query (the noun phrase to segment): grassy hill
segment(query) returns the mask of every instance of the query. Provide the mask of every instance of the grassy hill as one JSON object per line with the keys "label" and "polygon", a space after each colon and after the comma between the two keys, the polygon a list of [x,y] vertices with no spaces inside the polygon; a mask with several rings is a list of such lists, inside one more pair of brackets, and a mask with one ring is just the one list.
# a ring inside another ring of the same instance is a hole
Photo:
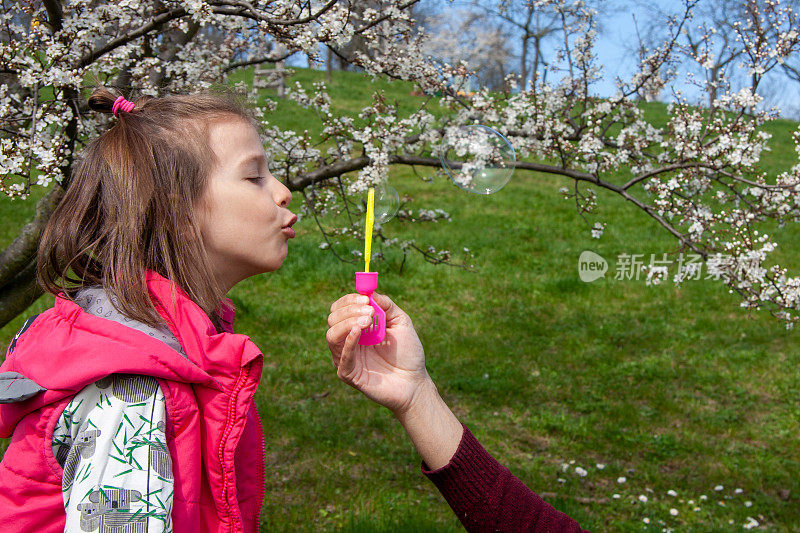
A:
{"label": "grassy hill", "polygon": [[[740,531],[748,516],[775,531],[791,531],[800,520],[797,441],[800,428],[798,335],[764,313],[747,313],[720,283],[707,279],[650,287],[643,281],[613,279],[620,254],[660,254],[676,249],[675,241],[654,221],[619,198],[599,190],[599,220],[609,223],[601,240],[590,239],[587,225],[557,191],[568,180],[518,171],[502,192],[486,197],[464,193],[442,178],[427,184],[409,169],[392,169],[391,184],[414,199],[410,210],[444,208],[453,220],[413,224],[394,219],[385,226],[387,234],[457,251],[468,247],[475,255],[475,271],[431,265],[412,255],[401,268],[400,251],[387,251],[387,263],[379,266],[382,290],[410,314],[425,348],[428,369],[447,403],[490,453],[527,484],[587,528],[601,532],[669,528],[691,531]],[[312,220],[303,219],[281,270],[243,282],[230,293],[238,309],[236,330],[251,337],[267,356],[257,398],[267,440],[268,466],[263,531],[458,531],[462,528],[434,486],[421,475],[419,457],[392,415],[338,380],[325,343],[326,319],[331,302],[354,289],[354,266],[341,263],[318,246],[321,240]],[[410,111],[423,99],[409,95],[411,86],[344,72],[335,74],[329,85],[335,111],[357,113],[377,87]],[[23,203],[0,198],[0,247],[7,245],[32,213],[39,192]],[[790,135],[797,124],[781,121],[769,125],[774,135],[767,158],[771,169],[787,168],[796,159]],[[283,101],[269,120],[284,127],[314,132],[314,113]],[[580,281],[577,270],[578,256],[589,249],[609,261],[609,273],[591,284]],[[798,229],[782,231],[780,259],[798,269]],[[27,316],[52,306],[52,297],[45,297],[0,332],[0,344],[6,346]],[[325,73],[298,69],[293,79],[308,87]],[[664,105],[650,103],[649,114],[665,117]],[[295,194],[291,208],[298,213],[302,195]],[[250,83],[252,69],[236,75]]]}

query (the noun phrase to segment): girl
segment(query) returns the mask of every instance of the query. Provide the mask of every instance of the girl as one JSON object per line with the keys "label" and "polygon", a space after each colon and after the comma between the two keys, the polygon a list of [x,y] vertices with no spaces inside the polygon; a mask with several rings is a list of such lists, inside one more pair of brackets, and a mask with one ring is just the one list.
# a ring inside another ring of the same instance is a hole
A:
{"label": "girl", "polygon": [[[264,444],[262,427],[253,398],[260,377],[263,355],[247,336],[233,333],[234,307],[226,292],[248,277],[278,269],[286,256],[296,217],[288,209],[292,193],[269,173],[256,119],[231,97],[212,94],[142,97],[132,103],[101,88],[89,98],[89,108],[118,117],[115,125],[88,145],[75,166],[64,197],[43,232],[38,252],[38,282],[56,297],[54,307],[28,319],[10,345],[0,373],[0,437],[13,437],[0,465],[0,521],[6,531],[257,532],[264,491]],[[444,404],[424,367],[424,352],[409,318],[388,297],[376,295],[387,314],[387,342],[374,348],[356,345],[360,329],[370,322],[372,309],[363,305],[365,297],[350,293],[332,304],[327,339],[340,378],[389,410],[398,418],[422,456],[422,472],[432,480],[469,530],[522,530],[577,529],[576,524],[543,502],[490,456]]]}

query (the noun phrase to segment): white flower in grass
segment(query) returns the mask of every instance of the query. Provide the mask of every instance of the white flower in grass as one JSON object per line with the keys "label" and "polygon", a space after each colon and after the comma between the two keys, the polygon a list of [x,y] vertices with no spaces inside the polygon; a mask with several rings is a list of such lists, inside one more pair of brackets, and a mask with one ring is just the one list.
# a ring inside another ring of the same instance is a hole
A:
{"label": "white flower in grass", "polygon": [[588,472],[584,469],[583,468],[578,466],[579,467],[575,467],[575,472],[578,476],[583,477],[587,476]]}
{"label": "white flower in grass", "polygon": [[750,501],[745,501],[744,503],[745,507],[749,508],[750,507],[752,506],[752,502]]}
{"label": "white flower in grass", "polygon": [[646,517],[643,518],[643,523],[648,524],[650,523],[650,519]]}
{"label": "white flower in grass", "polygon": [[668,495],[673,497],[677,496],[677,492],[674,490],[671,489],[667,491],[667,493]]}
{"label": "white flower in grass", "polygon": [[743,493],[743,489],[740,488],[736,488],[734,491],[735,494],[739,494]]}
{"label": "white flower in grass", "polygon": [[746,529],[751,529],[759,526],[759,522],[754,519],[754,518],[747,516],[747,522],[742,526]]}
{"label": "white flower in grass", "polygon": [[647,496],[645,495],[640,495],[638,498],[640,502],[646,503],[648,500]]}
{"label": "white flower in grass", "polygon": [[714,490],[718,492],[723,490],[723,486],[722,485],[718,485],[714,487]]}
{"label": "white flower in grass", "polygon": [[569,469],[569,463],[562,463],[562,471],[565,472]]}
{"label": "white flower in grass", "polygon": [[677,509],[673,508],[669,510],[671,516],[677,516],[679,513]]}
{"label": "white flower in grass", "polygon": [[599,463],[597,463],[596,466],[597,469],[601,470],[605,468],[605,464]]}
{"label": "white flower in grass", "polygon": [[701,509],[700,507],[696,507],[692,510],[695,512],[699,512]]}
{"label": "white flower in grass", "polygon": [[566,480],[562,478],[559,478],[557,479],[558,483],[562,483],[560,484],[566,483]]}
{"label": "white flower in grass", "polygon": [[706,495],[701,495],[700,498],[701,501],[706,501],[708,499]]}
{"label": "white flower in grass", "polygon": [[724,507],[726,506],[725,502],[720,500],[719,502],[718,500],[718,505]]}
{"label": "white flower in grass", "polygon": [[620,494],[614,493],[612,496],[613,499],[619,499],[621,498]]}
{"label": "white flower in grass", "polygon": [[626,478],[621,476],[622,477],[618,477],[617,482],[621,484],[626,482]]}

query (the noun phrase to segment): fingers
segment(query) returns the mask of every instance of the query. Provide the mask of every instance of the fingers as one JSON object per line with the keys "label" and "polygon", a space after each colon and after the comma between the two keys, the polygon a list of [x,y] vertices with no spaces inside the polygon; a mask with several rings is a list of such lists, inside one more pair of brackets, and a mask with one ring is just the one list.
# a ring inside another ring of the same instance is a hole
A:
{"label": "fingers", "polygon": [[337,300],[331,305],[330,312],[332,313],[338,309],[349,305],[358,304],[367,304],[369,300],[368,296],[361,295],[357,293],[351,293],[343,296]]}
{"label": "fingers", "polygon": [[[356,293],[351,293],[341,297],[331,305],[330,311],[332,315],[337,311],[352,305],[367,305],[369,301],[369,297]],[[387,296],[374,291],[373,298],[378,305],[385,311],[403,311]]]}
{"label": "fingers", "polygon": [[[329,328],[326,334],[326,339],[334,358],[334,362],[338,367],[343,363],[335,361],[339,357],[338,348],[349,341],[349,337],[353,331],[358,331],[355,335],[356,342],[362,330],[370,325],[375,311],[368,303],[368,297],[354,293],[343,296],[331,305],[331,312],[328,317],[328,324]],[[407,315],[387,296],[376,292],[372,294],[375,301],[386,313],[388,328],[389,320],[411,321]],[[341,358],[344,358],[345,347],[341,349]]]}
{"label": "fingers", "polygon": [[[360,332],[364,328],[365,328],[371,323],[372,319],[370,315],[357,313],[358,314],[349,315],[330,326],[326,334],[326,339],[330,347],[339,346],[345,341],[349,332],[355,328]],[[372,311],[371,306],[369,311]]]}
{"label": "fingers", "polygon": [[[350,305],[346,305],[338,308],[329,314],[328,319],[328,326],[331,327],[340,322],[354,316],[359,316],[363,315],[370,316],[374,313],[373,307],[367,303],[355,303]],[[357,300],[357,302],[361,302],[361,300]]]}
{"label": "fingers", "polygon": [[356,342],[361,331],[371,323],[374,310],[368,303],[368,297],[356,293],[352,293],[341,297],[331,305],[331,312],[328,317],[328,324],[329,328],[326,334],[326,340],[328,344],[336,366],[340,366],[340,347],[348,341],[348,336],[353,330],[357,330]]}

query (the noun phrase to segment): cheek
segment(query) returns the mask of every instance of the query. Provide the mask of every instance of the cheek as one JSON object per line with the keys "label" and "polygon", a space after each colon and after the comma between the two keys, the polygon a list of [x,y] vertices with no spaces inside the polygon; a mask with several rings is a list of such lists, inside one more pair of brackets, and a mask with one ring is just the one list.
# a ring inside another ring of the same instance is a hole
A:
{"label": "cheek", "polygon": [[235,204],[235,199],[227,197],[218,194],[208,201],[202,211],[201,218],[202,222],[201,227],[204,242],[214,248],[224,247],[224,243],[231,241],[231,237],[235,236],[238,227],[241,233],[241,222],[238,215],[239,210],[239,206]]}
{"label": "cheek", "polygon": [[272,199],[262,191],[246,189],[233,190],[229,189],[212,189],[204,216],[204,233],[208,241],[212,242],[217,246],[229,246],[233,243],[241,243],[242,239],[268,235],[271,230],[280,230],[278,221],[280,213],[278,208],[274,204],[270,205]]}
{"label": "cheek", "polygon": [[209,205],[208,216],[207,216],[209,227],[216,230],[227,229],[238,225],[248,218],[248,200],[242,195],[236,195],[232,194],[228,191],[218,191]]}

